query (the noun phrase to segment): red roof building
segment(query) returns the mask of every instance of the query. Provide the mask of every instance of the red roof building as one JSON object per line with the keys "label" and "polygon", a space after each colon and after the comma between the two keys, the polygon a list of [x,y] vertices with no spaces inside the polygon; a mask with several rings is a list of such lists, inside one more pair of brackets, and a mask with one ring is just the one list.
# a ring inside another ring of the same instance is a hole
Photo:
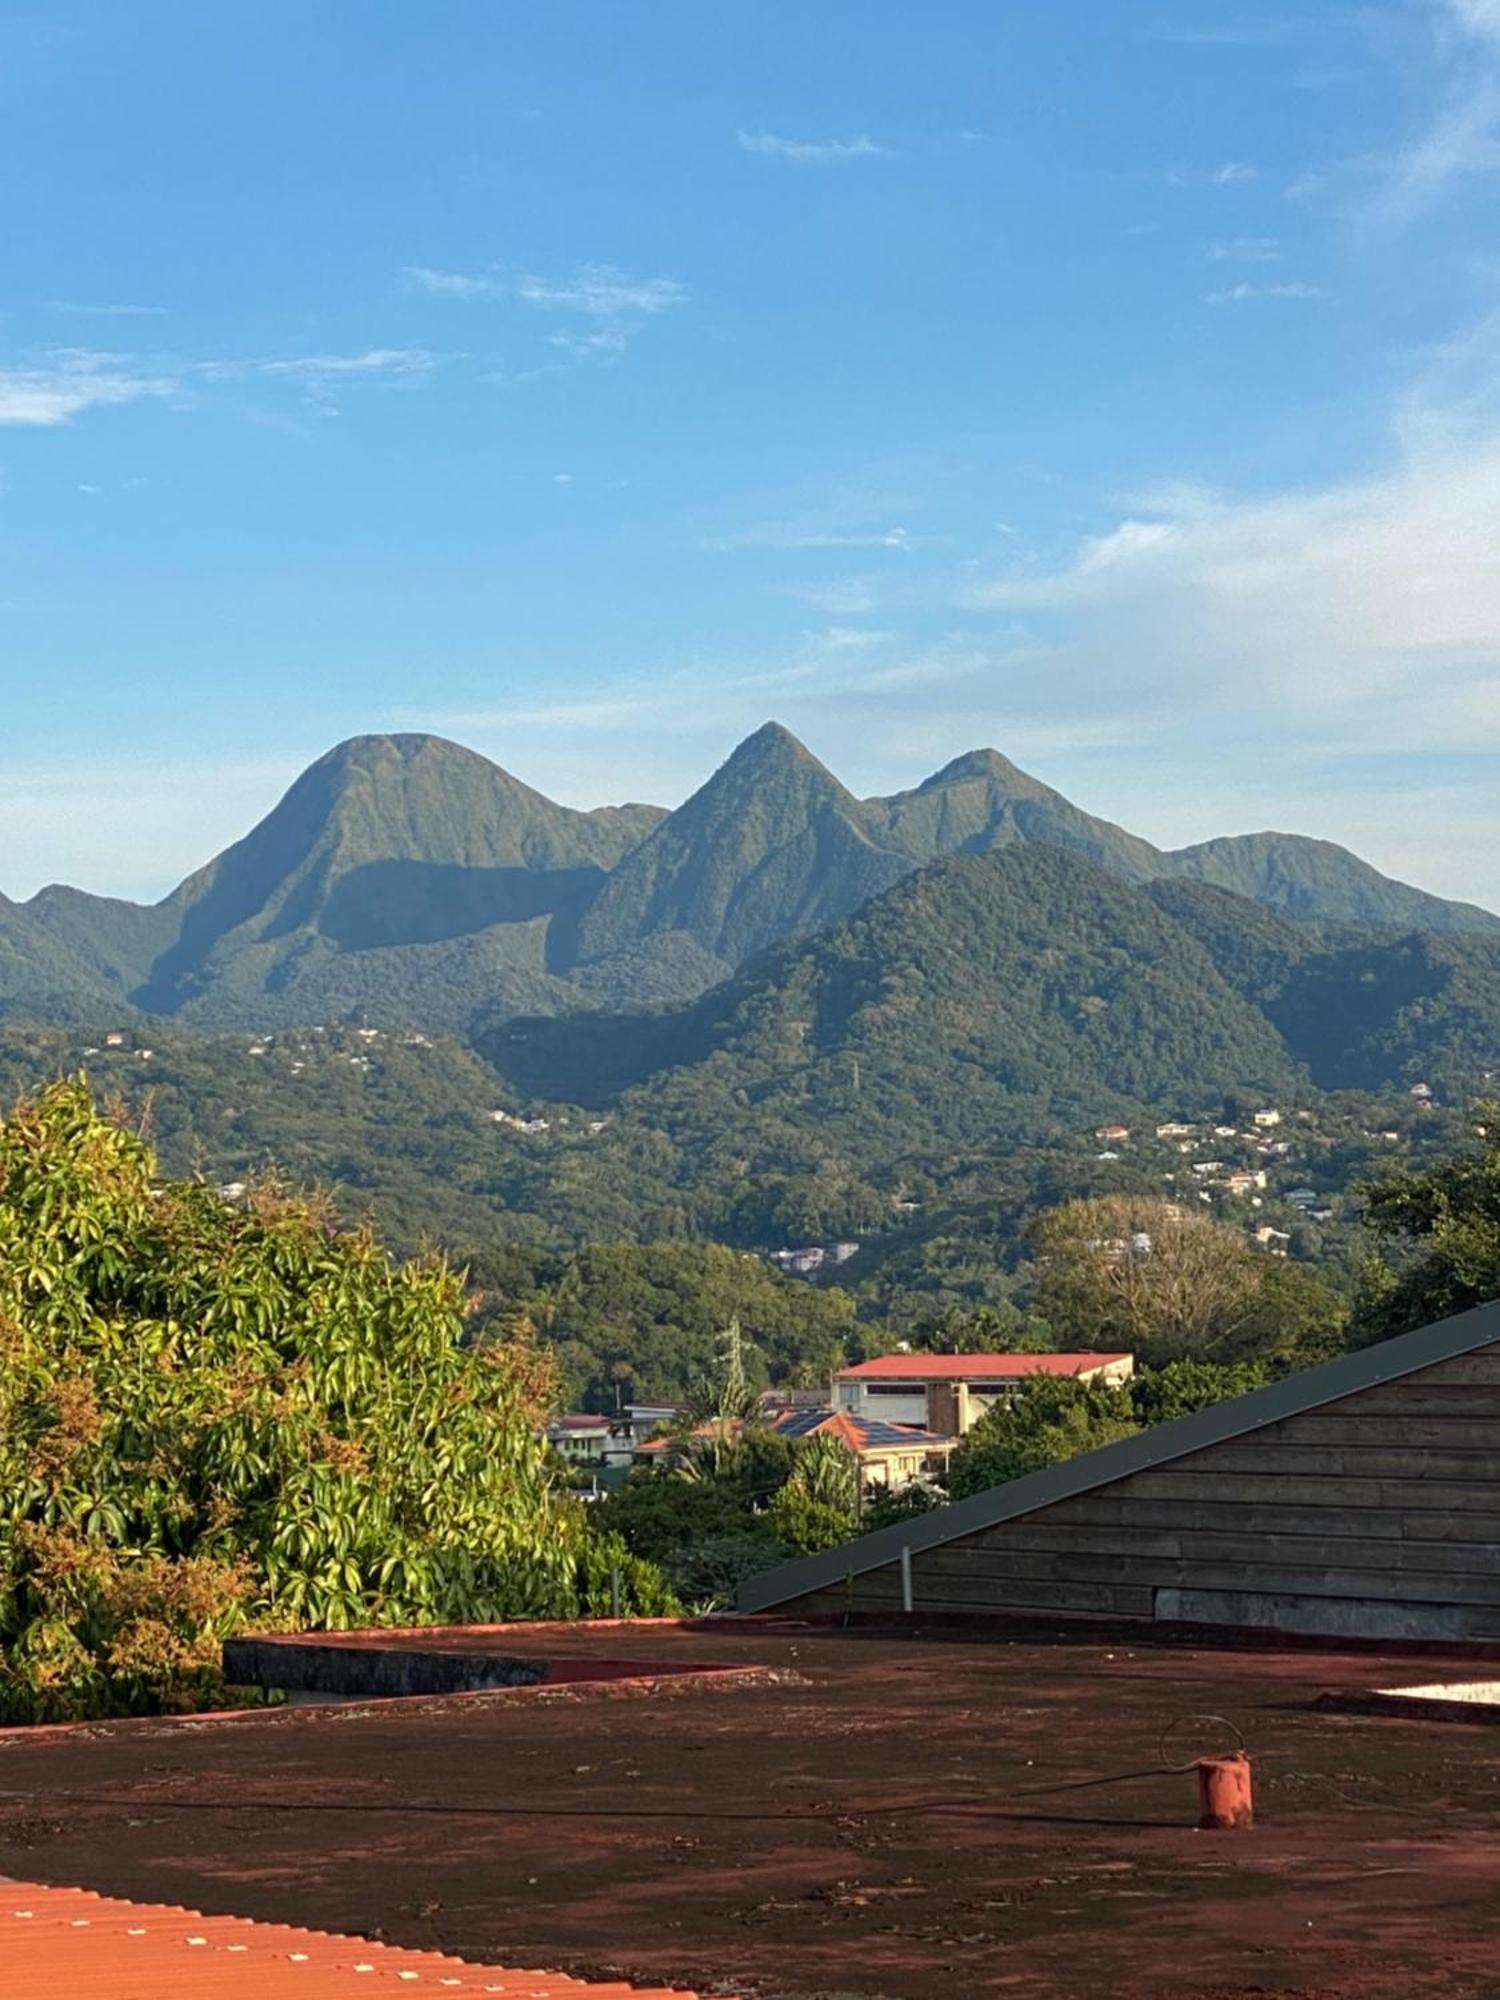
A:
{"label": "red roof building", "polygon": [[832,1400],[839,1410],[896,1423],[915,1424],[942,1436],[962,1436],[995,1401],[1014,1394],[1029,1376],[1052,1375],[1118,1386],[1129,1380],[1135,1364],[1129,1352],[1001,1353],[955,1354],[908,1353],[888,1355],[858,1363],[834,1375]]}

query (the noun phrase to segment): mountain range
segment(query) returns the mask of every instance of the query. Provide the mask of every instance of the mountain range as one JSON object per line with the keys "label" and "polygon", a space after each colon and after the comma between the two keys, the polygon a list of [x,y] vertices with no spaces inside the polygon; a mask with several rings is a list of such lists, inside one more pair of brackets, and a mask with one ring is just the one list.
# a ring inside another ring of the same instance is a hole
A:
{"label": "mountain range", "polygon": [[427,734],[357,737],[319,758],[252,831],[151,906],[50,886],[23,904],[0,897],[0,1014],[26,1020],[95,1021],[130,1011],[205,1028],[258,1030],[345,1019],[490,1035],[511,1018],[684,1006],[735,977],[762,953],[835,928],[929,863],[1029,847],[1059,851],[1129,885],[1199,885],[1265,906],[1293,924],[1358,926],[1371,933],[1500,940],[1500,917],[1390,879],[1340,846],[1295,835],[1259,832],[1168,852],[1078,807],[991,749],[961,755],[914,789],[884,798],[858,799],[788,731],[772,722],[756,732],[676,811],[639,803],[580,812],[554,803],[475,752]]}

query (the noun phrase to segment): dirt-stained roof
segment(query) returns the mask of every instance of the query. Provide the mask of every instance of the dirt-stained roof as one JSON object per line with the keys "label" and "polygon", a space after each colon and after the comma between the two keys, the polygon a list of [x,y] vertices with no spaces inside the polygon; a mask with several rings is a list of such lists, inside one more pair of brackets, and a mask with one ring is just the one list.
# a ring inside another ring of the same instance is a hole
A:
{"label": "dirt-stained roof", "polygon": [[[731,1660],[792,1670],[792,1681],[659,1682],[652,1691],[568,1687],[287,1712],[228,1723],[124,1723],[92,1730],[0,1734],[0,1874],[475,1960],[777,2000],[1093,2000],[1292,2000],[1493,2000],[1500,1954],[1500,1732],[1479,1726],[1327,1712],[1313,1706],[1322,1690],[1461,1677],[1463,1665],[1410,1656],[1184,1649],[1102,1631],[850,1634],[773,1621],[507,1636],[544,1653]],[[1169,1768],[1227,1746],[1237,1733],[1253,1758],[1257,1824],[1244,1834],[1200,1834],[1194,1774]]]}

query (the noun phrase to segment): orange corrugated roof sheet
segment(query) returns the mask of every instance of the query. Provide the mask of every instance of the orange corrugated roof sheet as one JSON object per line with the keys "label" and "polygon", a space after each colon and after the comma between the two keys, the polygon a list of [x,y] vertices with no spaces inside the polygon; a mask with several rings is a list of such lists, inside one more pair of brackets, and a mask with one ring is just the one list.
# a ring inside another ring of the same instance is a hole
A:
{"label": "orange corrugated roof sheet", "polygon": [[81,1889],[49,1887],[0,1879],[0,1989],[7,2000],[289,2000],[384,2000],[384,1996],[504,1996],[504,2000],[699,2000],[684,1990],[575,1979],[557,1972],[480,1965],[432,1952],[405,1950],[352,1937],[106,1898]]}
{"label": "orange corrugated roof sheet", "polygon": [[951,1378],[983,1380],[1003,1379],[1037,1373],[1070,1376],[1133,1358],[1127,1351],[1072,1351],[1068,1352],[1013,1352],[888,1354],[851,1365],[837,1372],[837,1381],[881,1380],[918,1382]]}

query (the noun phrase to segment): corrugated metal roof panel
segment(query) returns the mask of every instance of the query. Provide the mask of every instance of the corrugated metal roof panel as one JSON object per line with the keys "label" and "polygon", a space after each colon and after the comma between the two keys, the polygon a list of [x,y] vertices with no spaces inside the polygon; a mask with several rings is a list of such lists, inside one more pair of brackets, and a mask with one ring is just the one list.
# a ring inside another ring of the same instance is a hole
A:
{"label": "corrugated metal roof panel", "polygon": [[883,1381],[921,1383],[932,1380],[1007,1380],[1038,1373],[1072,1376],[1133,1358],[1128,1352],[1073,1352],[1049,1353],[890,1354],[858,1363],[838,1372],[837,1381]]}
{"label": "corrugated metal roof panel", "polygon": [[434,1952],[407,1950],[346,1936],[101,1897],[90,1891],[0,1880],[0,1983],[6,2000],[216,2000],[355,2000],[359,1995],[505,1996],[505,2000],[699,2000],[683,1990],[578,1980],[552,1971],[480,1965]]}

